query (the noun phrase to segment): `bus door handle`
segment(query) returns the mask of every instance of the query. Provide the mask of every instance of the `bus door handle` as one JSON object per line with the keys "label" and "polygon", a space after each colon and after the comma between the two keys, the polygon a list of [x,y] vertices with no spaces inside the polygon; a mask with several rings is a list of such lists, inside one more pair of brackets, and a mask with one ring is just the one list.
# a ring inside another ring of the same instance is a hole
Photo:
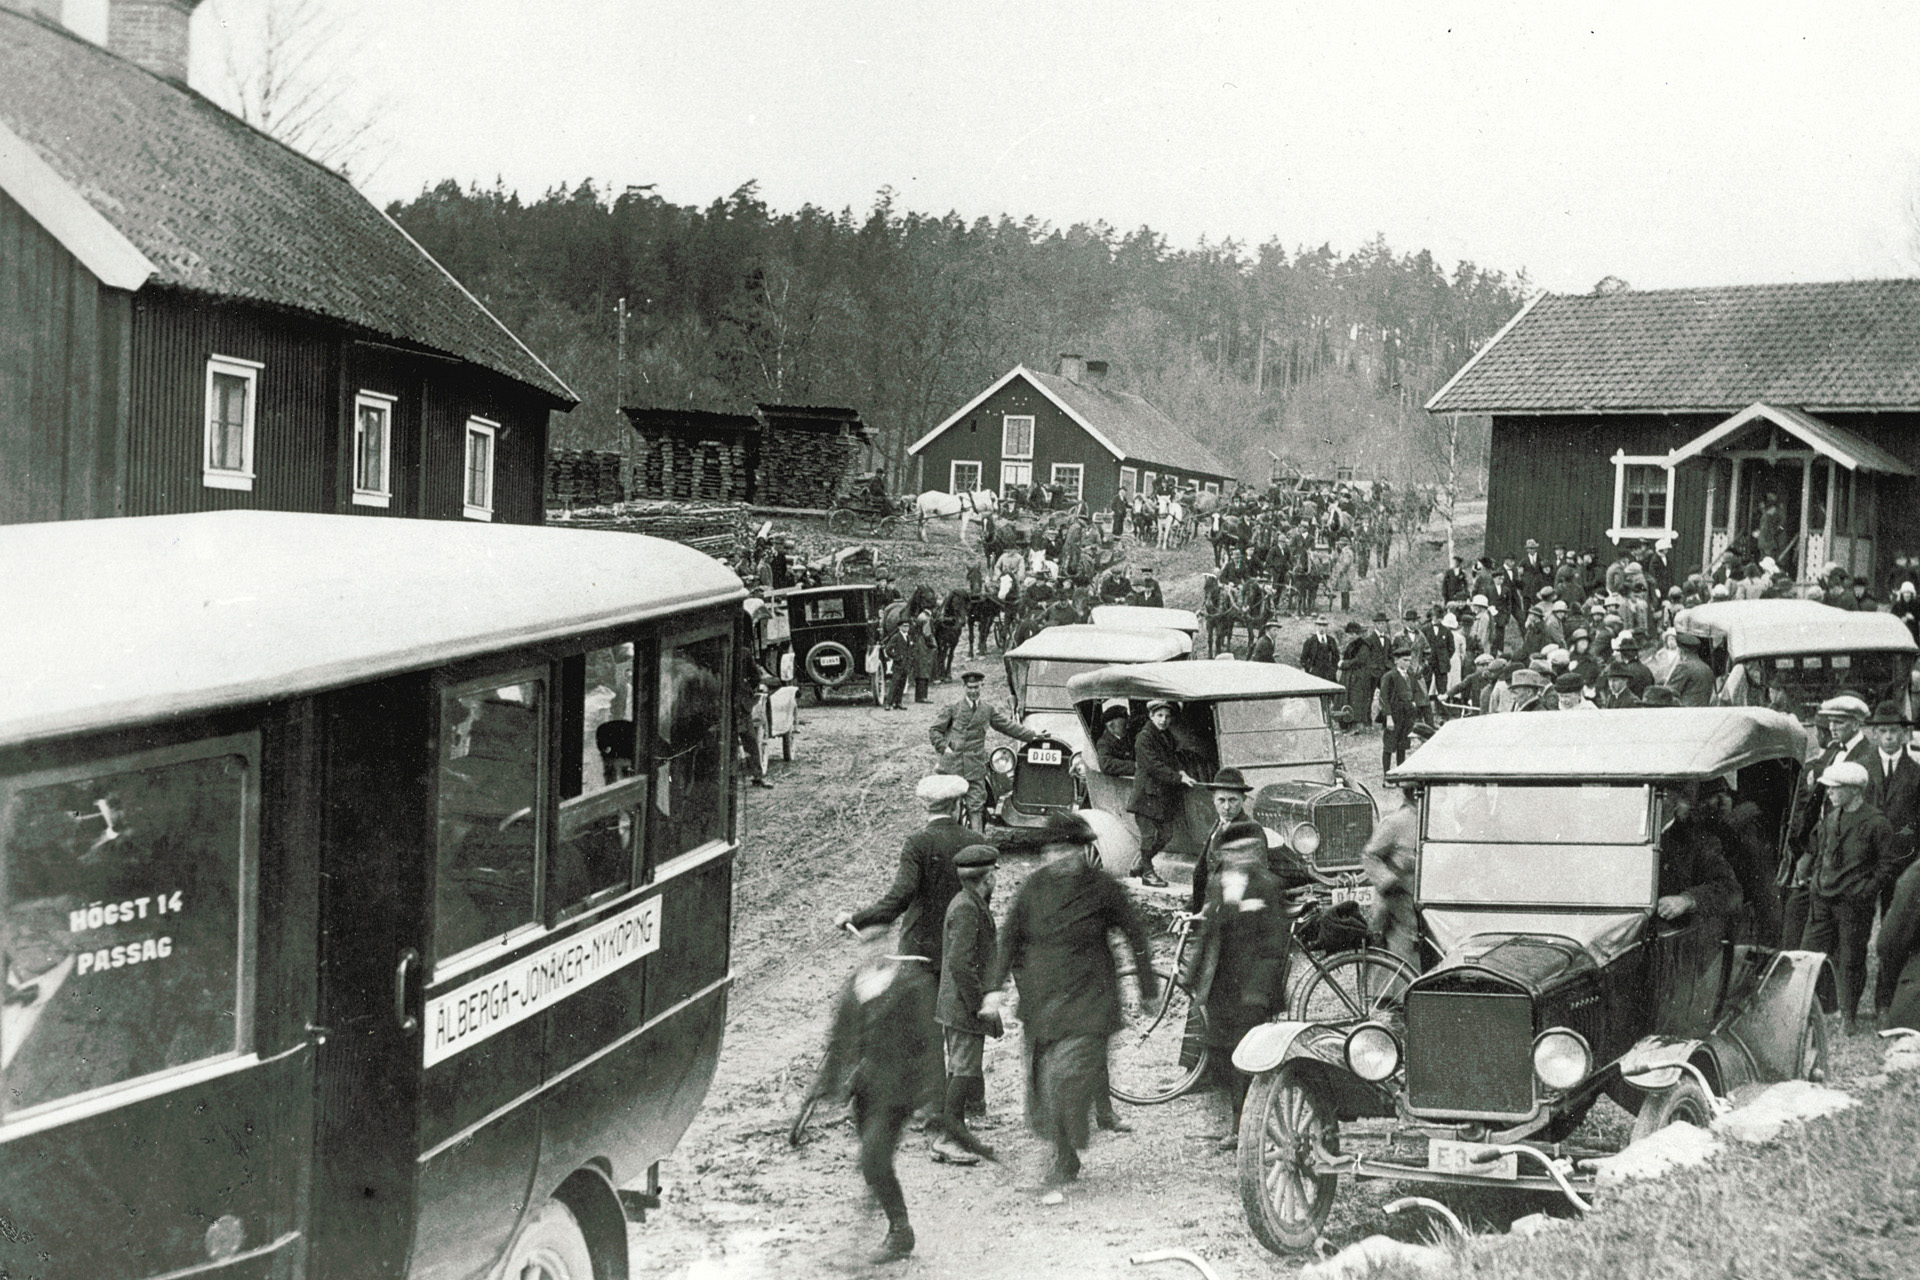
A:
{"label": "bus door handle", "polygon": [[409,1012],[409,980],[413,970],[421,960],[420,954],[415,948],[406,948],[401,954],[394,976],[394,1010],[402,1034],[411,1034],[418,1028],[418,1019]]}

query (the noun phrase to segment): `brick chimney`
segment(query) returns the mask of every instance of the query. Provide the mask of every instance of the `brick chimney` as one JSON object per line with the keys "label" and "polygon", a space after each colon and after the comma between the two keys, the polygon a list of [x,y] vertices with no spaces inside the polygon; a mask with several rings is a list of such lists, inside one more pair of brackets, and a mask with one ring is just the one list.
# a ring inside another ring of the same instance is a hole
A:
{"label": "brick chimney", "polygon": [[187,85],[191,17],[202,0],[109,0],[107,46],[109,50],[178,85]]}
{"label": "brick chimney", "polygon": [[1076,353],[1063,353],[1058,356],[1059,361],[1058,372],[1060,376],[1077,385],[1081,380],[1085,365],[1082,356]]}

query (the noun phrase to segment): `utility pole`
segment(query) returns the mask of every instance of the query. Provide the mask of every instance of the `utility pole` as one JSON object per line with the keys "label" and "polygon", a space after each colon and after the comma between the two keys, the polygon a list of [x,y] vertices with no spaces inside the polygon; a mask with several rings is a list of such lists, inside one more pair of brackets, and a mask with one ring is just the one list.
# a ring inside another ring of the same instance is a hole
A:
{"label": "utility pole", "polygon": [[616,304],[617,324],[617,349],[616,382],[613,410],[615,428],[619,428],[620,422],[621,402],[624,398],[624,372],[628,310],[626,297],[621,297]]}

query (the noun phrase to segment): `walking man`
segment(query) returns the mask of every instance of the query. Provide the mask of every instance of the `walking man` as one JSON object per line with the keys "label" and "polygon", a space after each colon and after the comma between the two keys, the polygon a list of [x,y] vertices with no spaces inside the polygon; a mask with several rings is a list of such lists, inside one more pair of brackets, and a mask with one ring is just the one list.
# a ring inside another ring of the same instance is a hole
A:
{"label": "walking man", "polygon": [[990,904],[995,882],[997,851],[992,845],[971,844],[953,857],[961,888],[946,908],[939,988],[935,1016],[941,1026],[946,1070],[945,1135],[934,1142],[930,1152],[937,1163],[975,1164],[981,1157],[992,1158],[993,1150],[975,1138],[965,1121],[969,1108],[985,1111],[983,1055],[985,1038],[1003,1035],[1003,1024],[998,1014],[988,1017],[980,1012],[986,994],[986,978],[997,948],[997,932]]}
{"label": "walking man", "polygon": [[1135,769],[1128,808],[1135,817],[1141,836],[1139,859],[1128,874],[1150,887],[1166,887],[1167,881],[1158,874],[1152,860],[1170,843],[1184,815],[1186,788],[1200,784],[1180,767],[1177,742],[1171,730],[1173,704],[1163,699],[1148,702],[1148,724],[1141,729],[1134,742]]}
{"label": "walking man", "polygon": [[936,975],[941,972],[944,922],[948,906],[962,886],[955,869],[955,855],[975,841],[974,833],[956,820],[959,803],[969,792],[966,779],[948,773],[925,776],[914,788],[928,815],[926,826],[905,839],[894,880],[885,894],[873,904],[837,918],[835,927],[864,929],[900,922],[900,954],[925,956]]}
{"label": "walking man", "polygon": [[1416,696],[1412,680],[1413,652],[1411,646],[1403,643],[1394,647],[1391,667],[1380,684],[1380,702],[1383,726],[1382,743],[1382,773],[1405,761],[1409,736],[1417,713]]}

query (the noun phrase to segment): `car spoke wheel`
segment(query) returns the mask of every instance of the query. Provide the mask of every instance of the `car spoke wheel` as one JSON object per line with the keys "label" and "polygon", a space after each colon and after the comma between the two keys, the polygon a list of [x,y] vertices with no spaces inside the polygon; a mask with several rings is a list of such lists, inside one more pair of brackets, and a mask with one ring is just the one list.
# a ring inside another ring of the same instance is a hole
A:
{"label": "car spoke wheel", "polygon": [[1207,1069],[1209,1056],[1204,1012],[1193,1006],[1189,993],[1164,969],[1155,969],[1158,988],[1153,1001],[1139,1001],[1134,983],[1124,980],[1121,988],[1131,996],[1123,999],[1124,1029],[1112,1039],[1109,1051],[1109,1085],[1113,1098],[1135,1105],[1151,1105],[1169,1101],[1191,1090]]}
{"label": "car spoke wheel", "polygon": [[1691,1074],[1684,1074],[1679,1082],[1669,1088],[1649,1095],[1637,1115],[1630,1140],[1638,1141],[1676,1122],[1684,1122],[1704,1130],[1710,1126],[1714,1114],[1713,1101],[1706,1091]]}
{"label": "car spoke wheel", "polygon": [[503,1273],[506,1280],[593,1280],[592,1258],[585,1239],[572,1212],[561,1202],[549,1199],[536,1213],[516,1240]]}
{"label": "car spoke wheel", "polygon": [[1295,960],[1302,973],[1292,1004],[1292,1017],[1298,1021],[1335,1024],[1365,1020],[1392,1021],[1403,1010],[1406,990],[1416,975],[1411,965],[1393,953],[1375,947],[1340,953],[1323,962],[1317,970],[1306,960]]}
{"label": "car spoke wheel", "polygon": [[1337,1175],[1315,1173],[1314,1141],[1329,1152],[1338,1152],[1338,1123],[1324,1094],[1290,1065],[1257,1076],[1245,1101],[1240,1122],[1237,1171],[1243,1206],[1252,1232],[1263,1246],[1276,1253],[1310,1248],[1323,1229],[1337,1189]]}

